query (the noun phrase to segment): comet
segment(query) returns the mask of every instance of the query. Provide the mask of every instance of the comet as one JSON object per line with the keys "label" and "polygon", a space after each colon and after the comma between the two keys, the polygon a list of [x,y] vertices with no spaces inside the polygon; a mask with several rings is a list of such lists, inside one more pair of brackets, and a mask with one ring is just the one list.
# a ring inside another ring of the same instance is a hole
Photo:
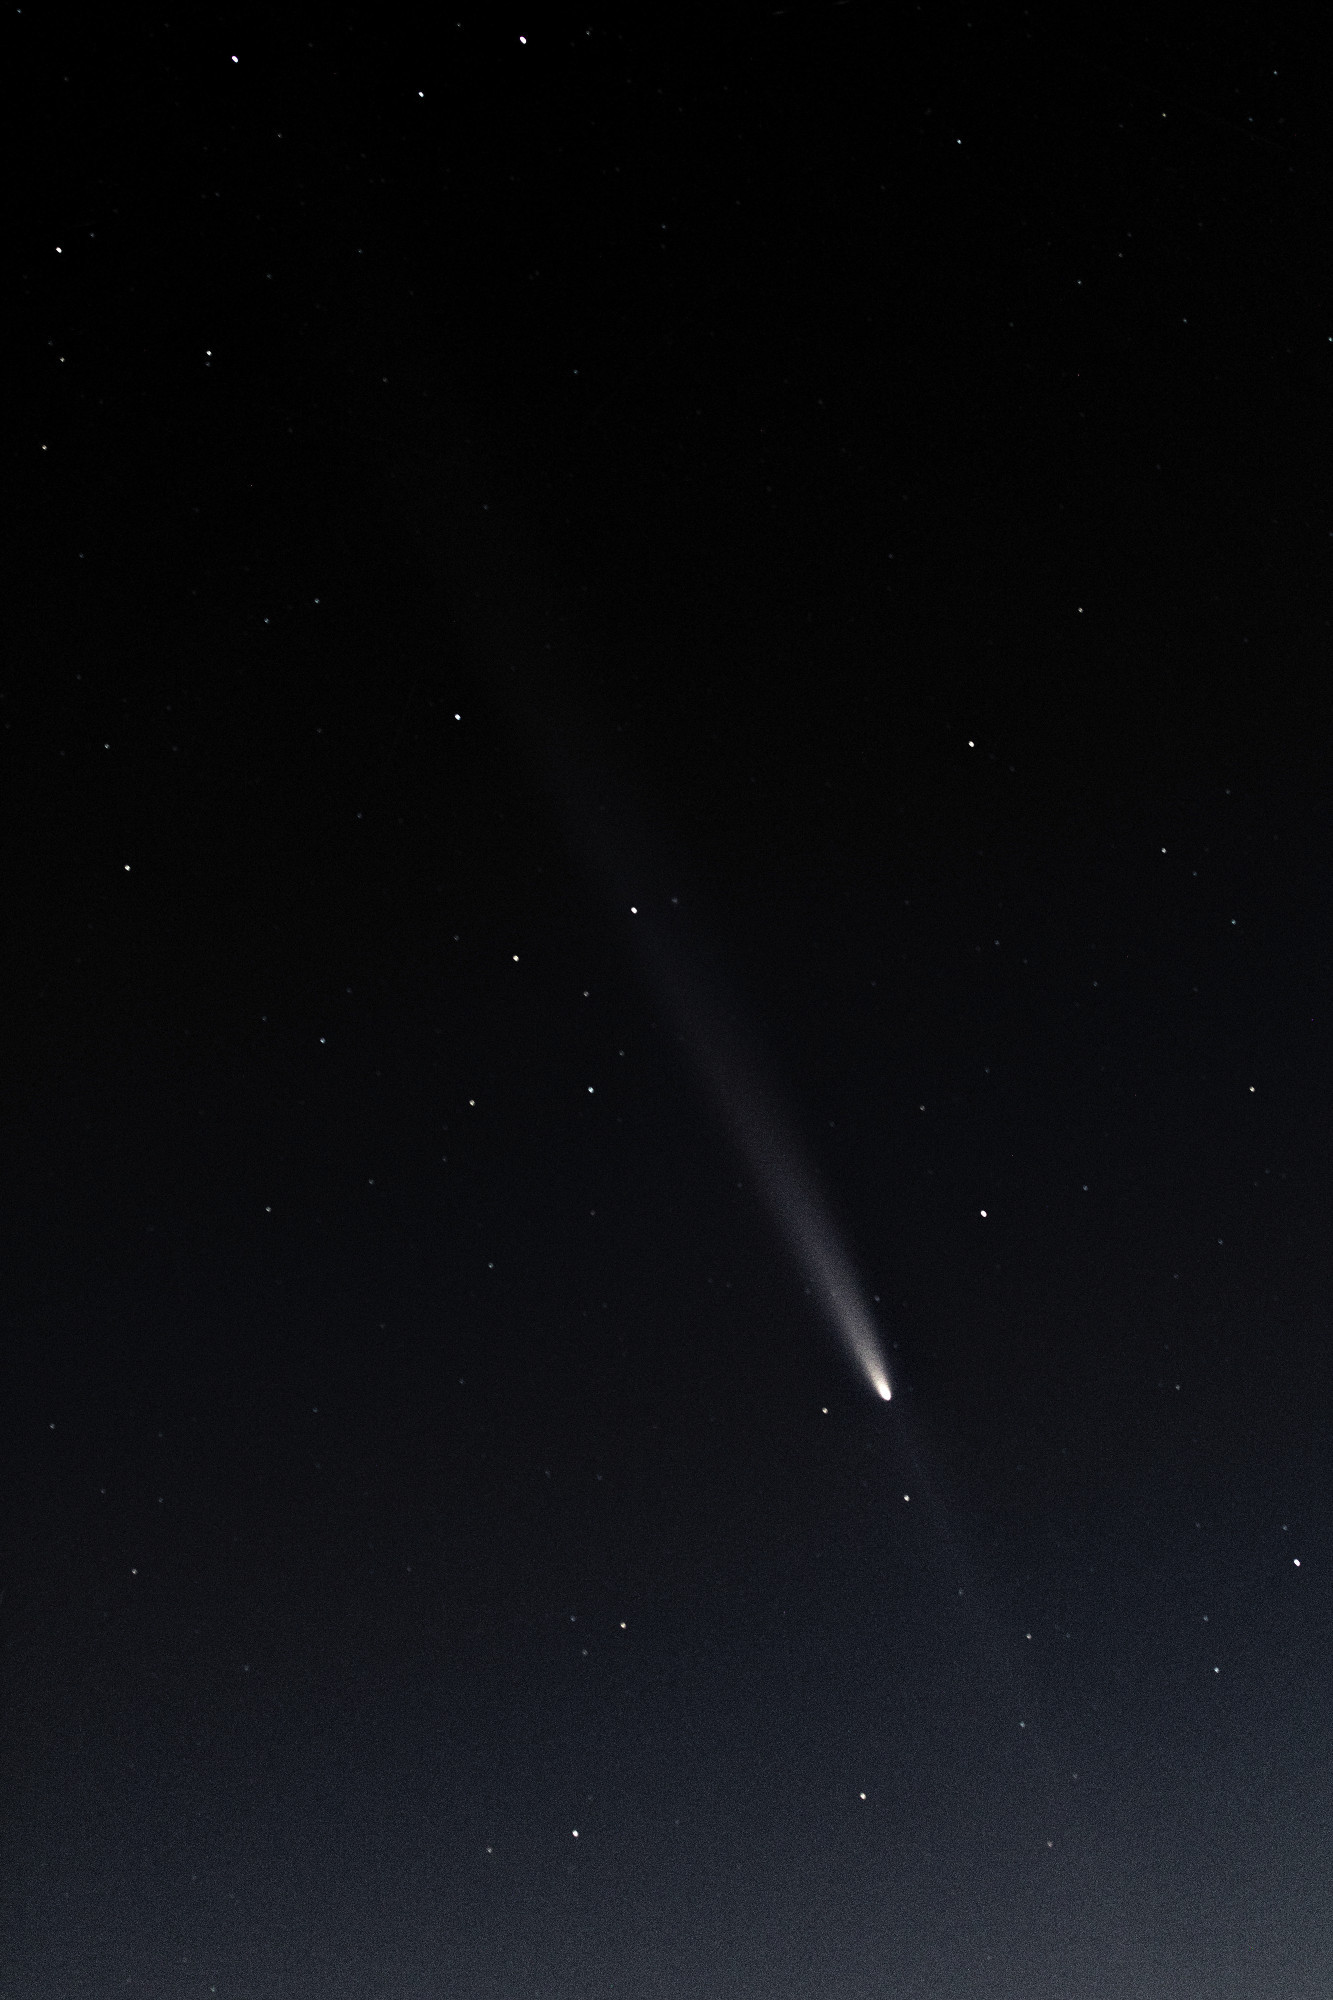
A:
{"label": "comet", "polygon": [[[603,764],[593,785],[563,741],[551,702],[540,693],[550,676],[550,629],[538,604],[558,601],[556,578],[540,554],[540,538],[496,458],[481,442],[481,426],[463,404],[440,396],[431,369],[422,368],[422,393],[435,408],[435,443],[400,451],[389,484],[407,532],[433,546],[452,621],[470,636],[491,697],[503,700],[518,738],[525,742],[564,823],[566,836],[608,888],[613,906],[632,915],[634,940],[652,988],[676,1016],[681,1038],[799,1271],[855,1370],[881,1402],[891,1401],[892,1387],[875,1318],[849,1252],[794,1129],[782,1115],[752,1042],[734,1026],[739,1010],[721,999],[721,983],[703,978],[704,953],[688,944],[675,898],[645,894],[645,869],[636,857],[646,831],[642,807],[615,796],[614,780]],[[413,372],[406,352],[398,361],[401,380]],[[438,531],[426,537],[422,524],[431,520]]]}
{"label": "comet", "polygon": [[[883,1403],[892,1400],[892,1387],[880,1336],[865,1290],[843,1238],[788,1120],[782,1115],[753,1046],[710,993],[696,967],[697,957],[682,949],[670,934],[675,926],[651,921],[635,923],[634,931],[652,987],[669,1004],[679,1023],[683,1042],[794,1261],[856,1372]],[[651,917],[650,909],[639,902],[635,914]]]}
{"label": "comet", "polygon": [[550,725],[538,726],[530,709],[526,731],[571,844],[606,886],[612,903],[631,919],[630,934],[648,985],[677,1023],[680,1040],[807,1285],[853,1367],[881,1402],[892,1400],[891,1381],[870,1301],[796,1132],[782,1112],[752,1038],[737,1025],[741,1010],[718,977],[704,977],[709,955],[690,937],[678,897],[644,891],[645,875],[660,881],[666,871],[660,862],[649,870],[642,859],[647,831],[642,807],[632,809],[603,767],[594,785]]}

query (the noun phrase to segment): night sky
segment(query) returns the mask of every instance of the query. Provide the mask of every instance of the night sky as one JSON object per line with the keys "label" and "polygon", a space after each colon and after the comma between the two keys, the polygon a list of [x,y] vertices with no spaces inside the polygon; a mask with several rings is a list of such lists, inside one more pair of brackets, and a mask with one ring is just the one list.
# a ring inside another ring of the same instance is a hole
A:
{"label": "night sky", "polygon": [[[404,11],[10,10],[0,42],[11,133],[0,729],[3,1946],[3,2000],[834,2000],[1324,2000],[1333,1987],[1333,1230],[1331,135],[1322,50],[1293,31],[1031,12],[812,4],[784,8]],[[894,1390],[886,1404],[848,1343],[852,1321],[876,1340]]]}

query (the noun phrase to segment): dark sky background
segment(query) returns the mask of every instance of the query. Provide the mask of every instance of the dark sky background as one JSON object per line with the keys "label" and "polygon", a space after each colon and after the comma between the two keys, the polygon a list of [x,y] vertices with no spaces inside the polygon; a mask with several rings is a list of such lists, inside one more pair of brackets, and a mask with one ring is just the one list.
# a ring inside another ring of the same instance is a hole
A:
{"label": "dark sky background", "polygon": [[[407,12],[9,12],[1,39],[12,132],[2,700],[4,1561],[3,1972],[4,1998],[641,2000],[1306,2000],[1333,1987],[1330,1243],[1330,144],[1320,48],[1241,30],[854,3],[781,9]],[[660,966],[702,983],[728,1036],[752,1051],[877,1315],[896,1390],[886,1407],[856,1374],[707,1090]]]}

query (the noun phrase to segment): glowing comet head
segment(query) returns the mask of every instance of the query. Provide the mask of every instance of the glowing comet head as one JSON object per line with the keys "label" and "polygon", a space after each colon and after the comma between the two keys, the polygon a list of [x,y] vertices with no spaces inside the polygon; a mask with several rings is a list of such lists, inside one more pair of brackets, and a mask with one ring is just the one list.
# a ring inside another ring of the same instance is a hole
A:
{"label": "glowing comet head", "polygon": [[879,1348],[879,1344],[869,1333],[868,1329],[863,1325],[856,1329],[856,1337],[848,1341],[849,1345],[864,1375],[877,1396],[886,1403],[892,1399],[892,1389]]}

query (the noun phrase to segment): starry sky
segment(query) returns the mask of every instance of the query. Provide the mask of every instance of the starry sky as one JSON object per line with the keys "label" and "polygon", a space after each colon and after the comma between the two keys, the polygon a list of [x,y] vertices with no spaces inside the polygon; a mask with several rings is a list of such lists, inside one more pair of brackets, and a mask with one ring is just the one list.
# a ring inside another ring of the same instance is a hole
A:
{"label": "starry sky", "polygon": [[[687,2000],[1307,2000],[1333,1985],[1330,1105],[1330,141],[1315,57],[1289,24],[1188,32],[1157,17],[851,4],[527,12],[505,3],[427,20],[407,10],[10,10],[2,37],[16,159],[5,257],[11,333],[0,736],[4,952],[0,1346],[4,1359],[0,1997],[174,2000]],[[873,1332],[895,1392],[883,1403],[845,1341],[853,1310]]]}

